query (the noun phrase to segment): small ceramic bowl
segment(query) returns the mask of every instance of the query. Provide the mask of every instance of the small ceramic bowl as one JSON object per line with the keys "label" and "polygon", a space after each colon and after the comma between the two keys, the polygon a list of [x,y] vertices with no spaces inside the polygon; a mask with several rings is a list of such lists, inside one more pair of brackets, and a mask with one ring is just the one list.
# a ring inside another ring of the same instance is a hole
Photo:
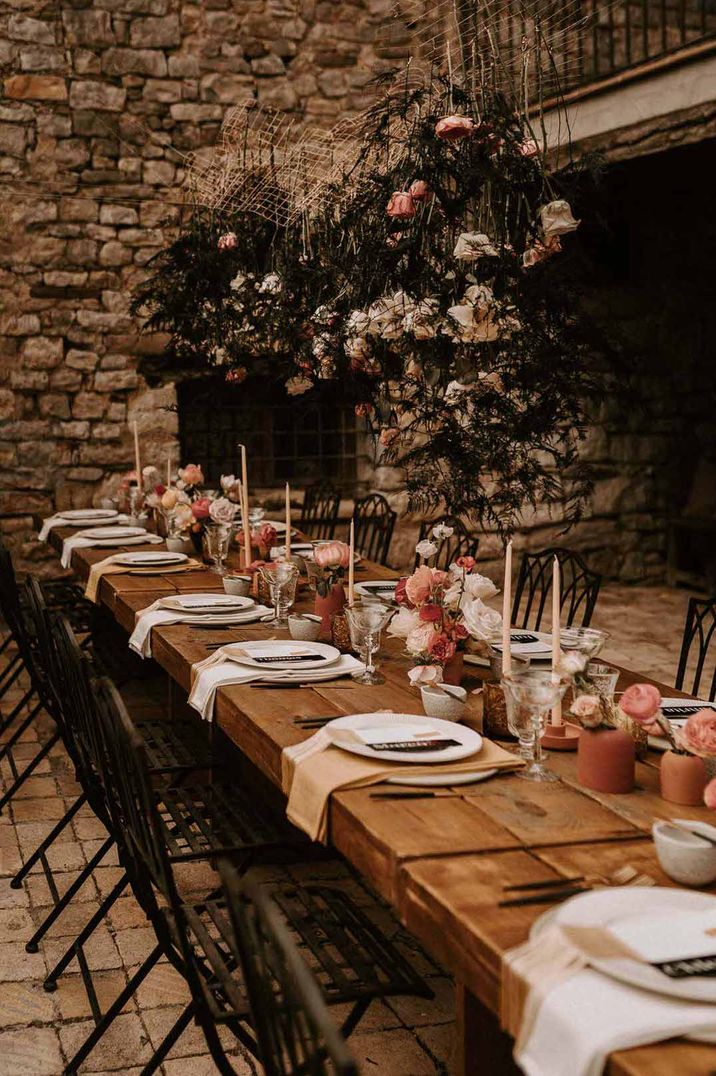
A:
{"label": "small ceramic bowl", "polygon": [[321,632],[321,618],[313,614],[304,614],[300,616],[294,614],[288,616],[288,623],[289,633],[292,638],[305,641],[317,641]]}
{"label": "small ceramic bowl", "polygon": [[246,597],[249,596],[251,587],[251,577],[247,575],[228,575],[223,577],[223,586],[227,594]]}
{"label": "small ceramic bowl", "polygon": [[448,720],[459,720],[465,713],[467,693],[466,689],[456,685],[442,684],[437,686],[428,685],[421,687],[421,699],[426,716]]}
{"label": "small ceramic bowl", "polygon": [[674,820],[694,832],[693,836],[666,821],[658,821],[653,824],[652,831],[658,860],[665,873],[674,880],[684,885],[695,886],[708,885],[716,880],[716,846],[698,837],[697,833],[703,833],[716,841],[716,827],[704,822],[685,819]]}
{"label": "small ceramic bowl", "polygon": [[178,553],[187,553],[191,552],[191,543],[187,540],[176,537],[167,537],[166,542],[167,550]]}

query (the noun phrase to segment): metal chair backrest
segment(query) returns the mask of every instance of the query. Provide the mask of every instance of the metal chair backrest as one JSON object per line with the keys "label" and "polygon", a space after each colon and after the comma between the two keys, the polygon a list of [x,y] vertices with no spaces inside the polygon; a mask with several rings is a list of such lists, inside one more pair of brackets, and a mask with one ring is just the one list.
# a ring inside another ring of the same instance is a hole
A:
{"label": "metal chair backrest", "polygon": [[394,527],[397,519],[397,513],[390,506],[385,497],[380,494],[374,493],[355,501],[353,516],[355,531],[355,548],[367,558],[380,564],[386,564]]}
{"label": "metal chair backrest", "polygon": [[556,555],[561,571],[561,592],[560,607],[565,626],[585,627],[589,626],[595,607],[602,579],[601,575],[591,571],[579,555],[563,548],[555,547],[534,554],[525,553],[522,559],[515,589],[512,612],[512,623],[514,627],[539,631],[545,613],[550,614],[553,570],[553,562]]}
{"label": "metal chair backrest", "polygon": [[[438,545],[438,551],[434,559],[430,561],[431,565],[441,570],[445,570],[460,557],[468,556],[476,559],[479,545],[479,537],[468,532],[461,520],[452,516],[447,516],[442,518],[423,522],[420,528],[419,541],[429,539]],[[449,537],[440,541],[433,536],[432,531],[439,523],[452,528],[453,534]],[[415,560],[415,569],[419,566],[421,560],[420,555],[416,553]]]}
{"label": "metal chair backrest", "polygon": [[305,490],[299,526],[301,531],[310,537],[317,540],[328,540],[334,537],[340,502],[340,494],[329,482],[318,482],[308,486]]}
{"label": "metal chair backrest", "polygon": [[358,1076],[358,1068],[332,1019],[315,978],[303,960],[277,907],[267,892],[249,877],[241,880],[235,867],[227,860],[221,860],[219,866],[225,898],[230,911],[236,946],[251,1010],[253,1027],[258,1043],[261,1063],[266,1076]]}
{"label": "metal chair backrest", "polygon": [[39,654],[35,622],[22,605],[22,593],[18,585],[10,554],[6,547],[0,543],[0,611],[10,630],[32,684],[43,706],[55,718],[55,699],[49,687]]}
{"label": "metal chair backrest", "polygon": [[707,679],[710,671],[710,681],[708,685],[708,700],[713,701],[716,697],[716,651],[714,655],[714,668],[706,671],[706,664],[716,637],[716,598],[703,599],[692,597],[689,601],[675,686],[679,690],[683,690],[689,661],[692,656],[692,647],[695,647],[696,662],[692,681],[688,690],[695,695],[699,695],[702,679],[706,673]]}
{"label": "metal chair backrest", "polygon": [[33,576],[28,576],[25,581],[23,590],[26,613],[25,619],[33,639],[35,675],[41,678],[43,685],[43,702],[58,725],[64,743],[76,768],[78,763],[76,756],[72,722],[67,720],[71,715],[68,711],[68,700],[61,677],[61,670],[57,666],[53,645],[51,624],[53,617],[47,607],[39,581]]}

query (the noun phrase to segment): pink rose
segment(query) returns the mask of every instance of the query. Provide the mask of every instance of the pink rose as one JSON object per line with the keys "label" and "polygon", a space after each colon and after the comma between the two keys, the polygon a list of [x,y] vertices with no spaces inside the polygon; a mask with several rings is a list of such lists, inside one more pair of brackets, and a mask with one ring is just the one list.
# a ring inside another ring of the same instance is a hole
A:
{"label": "pink rose", "polygon": [[433,585],[433,576],[430,568],[424,565],[418,568],[411,577],[406,578],[404,592],[408,600],[413,606],[420,605],[427,600],[430,595]]}
{"label": "pink rose", "polygon": [[186,486],[196,486],[204,483],[204,478],[201,466],[196,464],[188,464],[185,468],[180,468],[178,473],[181,480]]}
{"label": "pink rose", "polygon": [[619,704],[621,711],[626,715],[642,725],[652,725],[661,705],[661,696],[659,691],[654,685],[641,683],[630,685],[622,695]]}
{"label": "pink rose", "polygon": [[708,757],[716,755],[716,711],[704,709],[693,714],[689,717],[680,731],[676,733],[677,742],[693,754],[703,757]]}
{"label": "pink rose", "polygon": [[268,523],[263,523],[255,533],[251,536],[256,545],[263,549],[269,549],[276,543],[277,535],[275,528]]}
{"label": "pink rose", "polygon": [[443,141],[454,142],[472,134],[475,128],[474,122],[470,117],[454,115],[441,118],[436,124],[435,129],[435,135]]}
{"label": "pink rose", "polygon": [[431,603],[427,603],[422,606],[419,614],[420,620],[427,622],[436,622],[442,620],[442,608],[438,605]]}
{"label": "pink rose", "polygon": [[197,521],[203,520],[209,517],[211,503],[208,497],[202,497],[193,502],[191,506],[191,510],[192,514]]}
{"label": "pink rose", "polygon": [[314,547],[314,560],[317,567],[323,569],[348,568],[350,559],[350,547],[345,543],[338,541],[322,542]]}
{"label": "pink rose", "polygon": [[217,244],[218,250],[231,250],[236,248],[238,241],[236,234],[233,232],[228,232],[221,235],[218,240]]}
{"label": "pink rose", "polygon": [[387,205],[386,210],[387,215],[392,218],[402,220],[412,219],[416,213],[415,204],[412,196],[409,192],[403,191],[396,191],[391,196]]}
{"label": "pink rose", "polygon": [[401,577],[396,585],[395,594],[395,600],[397,604],[410,607],[412,604],[407,597],[406,592],[407,577]]}
{"label": "pink rose", "polygon": [[400,437],[400,431],[395,428],[389,428],[385,427],[380,433],[379,440],[382,447],[389,447]]}
{"label": "pink rose", "polygon": [[706,787],[704,793],[704,802],[707,807],[713,810],[716,810],[716,778],[713,778]]}
{"label": "pink rose", "polygon": [[430,654],[435,660],[441,664],[447,663],[455,655],[456,649],[456,644],[443,633],[435,633],[428,645],[428,650]]}
{"label": "pink rose", "polygon": [[413,181],[408,191],[414,202],[425,203],[432,199],[433,194],[426,181],[420,179]]}

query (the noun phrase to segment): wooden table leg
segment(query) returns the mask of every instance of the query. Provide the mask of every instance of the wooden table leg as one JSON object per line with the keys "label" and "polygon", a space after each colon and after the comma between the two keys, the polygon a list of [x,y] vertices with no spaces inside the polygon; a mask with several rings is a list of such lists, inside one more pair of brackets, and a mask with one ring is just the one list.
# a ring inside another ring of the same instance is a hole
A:
{"label": "wooden table leg", "polygon": [[455,1071],[456,1076],[522,1076],[512,1058],[513,1040],[501,1030],[497,1016],[477,999],[464,984],[456,981],[456,1019],[457,1025]]}

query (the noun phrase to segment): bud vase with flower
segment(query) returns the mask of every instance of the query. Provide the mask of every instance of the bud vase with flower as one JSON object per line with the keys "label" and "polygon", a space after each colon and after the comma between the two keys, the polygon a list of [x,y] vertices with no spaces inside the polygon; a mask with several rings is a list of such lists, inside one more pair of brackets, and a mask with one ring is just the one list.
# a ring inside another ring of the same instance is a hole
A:
{"label": "bud vase with flower", "polygon": [[339,541],[318,542],[314,548],[314,557],[311,566],[311,576],[315,581],[316,594],[315,603],[315,613],[321,617],[321,632],[323,636],[330,636],[332,617],[341,612],[347,603],[343,582],[350,563],[350,549],[347,544]]}
{"label": "bud vase with flower", "polygon": [[644,724],[648,733],[665,738],[670,747],[662,756],[660,768],[660,783],[661,795],[664,800],[681,805],[696,806],[702,802],[708,778],[708,773],[705,760],[716,758],[716,711],[704,709],[692,714],[681,728],[675,727],[661,711],[661,695],[653,685],[637,684],[628,689],[622,697],[621,706],[630,716]]}
{"label": "bud vase with flower", "polygon": [[587,694],[576,697],[571,706],[571,715],[579,720],[582,727],[577,750],[577,778],[585,788],[608,793],[626,793],[634,788],[636,746],[634,737],[618,724],[613,702],[606,695]]}
{"label": "bud vase with flower", "polygon": [[465,645],[469,637],[487,643],[501,628],[501,616],[485,604],[485,600],[497,594],[497,589],[491,581],[475,571],[476,563],[473,557],[460,557],[444,571],[424,563],[438,554],[439,544],[453,533],[452,528],[441,524],[433,528],[432,535],[437,541],[425,540],[418,543],[416,550],[422,562],[412,575],[400,579],[396,588],[395,599],[400,608],[388,628],[389,635],[405,639],[406,652],[421,666],[439,666],[442,681],[449,684],[459,684],[462,677]]}

